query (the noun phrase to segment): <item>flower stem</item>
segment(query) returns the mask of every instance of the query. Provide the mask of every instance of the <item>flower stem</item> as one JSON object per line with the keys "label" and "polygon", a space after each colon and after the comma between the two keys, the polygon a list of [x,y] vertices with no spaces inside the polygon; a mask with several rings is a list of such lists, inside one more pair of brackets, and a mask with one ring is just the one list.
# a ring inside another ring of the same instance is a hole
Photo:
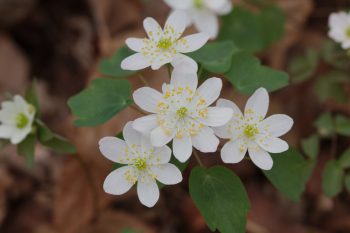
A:
{"label": "flower stem", "polygon": [[167,64],[167,68],[169,79],[171,79],[171,72],[172,74],[171,65],[169,64]]}
{"label": "flower stem", "polygon": [[197,161],[200,166],[204,167],[204,165],[201,160],[196,150],[194,148],[193,150],[193,154]]}
{"label": "flower stem", "polygon": [[142,115],[147,115],[145,112],[135,105],[133,104],[129,106],[131,108]]}
{"label": "flower stem", "polygon": [[145,86],[151,86],[149,84],[141,73],[138,73],[138,76],[139,78]]}
{"label": "flower stem", "polygon": [[201,65],[198,71],[198,75],[197,73],[198,79],[200,79],[203,72],[203,66]]}

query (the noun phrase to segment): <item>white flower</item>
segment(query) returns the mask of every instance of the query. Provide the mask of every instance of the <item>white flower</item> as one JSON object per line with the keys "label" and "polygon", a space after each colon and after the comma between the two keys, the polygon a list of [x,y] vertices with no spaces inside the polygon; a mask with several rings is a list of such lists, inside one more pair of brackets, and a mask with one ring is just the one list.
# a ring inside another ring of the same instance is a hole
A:
{"label": "white flower", "polygon": [[207,33],[210,37],[212,39],[216,38],[218,34],[219,28],[219,24],[217,15],[224,15],[230,13],[232,9],[232,4],[231,0],[164,0],[172,9],[177,10],[182,10],[186,13],[188,24],[194,23],[195,27],[201,32]]}
{"label": "white flower", "polygon": [[333,40],[339,43],[341,43],[341,45],[343,49],[350,49],[350,13],[342,12],[338,12],[340,13],[332,13],[329,18],[329,24],[330,30],[328,34]]}
{"label": "white flower", "polygon": [[269,100],[267,91],[263,88],[259,88],[249,99],[245,107],[244,116],[243,115],[238,107],[231,101],[223,99],[218,100],[217,106],[233,108],[233,113],[232,118],[225,126],[214,128],[215,133],[221,138],[230,139],[223,147],[221,151],[222,160],[226,163],[238,163],[243,159],[247,151],[247,149],[251,159],[255,165],[264,170],[270,170],[273,165],[272,159],[268,152],[275,153],[280,153],[286,151],[289,147],[286,142],[278,138],[288,132],[291,128],[293,124],[293,120],[289,116],[281,114],[276,114],[264,119],[268,110]]}
{"label": "white flower", "polygon": [[12,144],[17,144],[24,140],[27,135],[32,131],[32,126],[34,118],[35,113],[35,109],[32,105],[27,103],[20,95],[16,95],[13,101],[6,101],[2,102],[1,106],[0,115],[0,139],[9,139]]}
{"label": "white flower", "polygon": [[170,63],[174,66],[183,61],[190,62],[197,72],[197,64],[194,60],[187,56],[182,54],[192,52],[202,47],[208,40],[208,36],[204,33],[199,33],[180,38],[186,27],[186,17],[183,12],[173,12],[166,21],[164,31],[155,20],[149,17],[144,20],[143,25],[148,37],[143,39],[137,38],[129,38],[125,41],[128,47],[138,53],[130,56],[123,60],[121,64],[122,69],[129,70],[139,70],[150,66],[155,71],[165,64]]}
{"label": "white flower", "polygon": [[99,147],[102,154],[111,161],[126,165],[115,170],[108,175],[104,182],[103,188],[108,194],[120,195],[126,193],[137,181],[137,192],[140,202],[147,207],[153,207],[159,198],[159,190],[156,181],[157,180],[166,185],[176,184],[182,181],[182,175],[179,169],[174,165],[169,163],[171,156],[171,151],[169,147],[165,146],[157,148],[153,148],[149,143],[149,139],[138,132],[131,127],[131,121],[124,126],[123,133],[124,141],[115,137],[104,137],[99,142]]}
{"label": "white flower", "polygon": [[134,120],[133,127],[137,130],[144,133],[150,133],[151,143],[157,147],[165,145],[173,139],[173,152],[175,157],[182,162],[186,161],[192,153],[192,146],[202,152],[216,152],[219,141],[210,127],[223,125],[228,122],[232,114],[232,109],[223,107],[208,107],[219,97],[222,86],[222,81],[218,78],[212,78],[208,79],[197,89],[198,80],[196,73],[184,73],[182,69],[178,68],[173,71],[170,84],[163,84],[161,93],[154,89],[147,87],[140,88],[134,92],[133,97],[136,104],[144,110],[153,114]]}

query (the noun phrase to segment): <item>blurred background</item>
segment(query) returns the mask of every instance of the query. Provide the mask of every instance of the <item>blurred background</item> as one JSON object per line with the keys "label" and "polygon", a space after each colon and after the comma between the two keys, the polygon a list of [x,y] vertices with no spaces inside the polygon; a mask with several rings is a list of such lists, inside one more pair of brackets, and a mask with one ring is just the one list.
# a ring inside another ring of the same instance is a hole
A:
{"label": "blurred background", "polygon": [[[184,181],[180,184],[162,189],[160,200],[154,208],[148,209],[139,203],[134,189],[125,195],[116,197],[105,194],[102,189],[103,181],[114,165],[99,154],[97,143],[101,137],[117,134],[128,120],[136,118],[138,113],[128,108],[105,124],[95,128],[76,128],[66,103],[68,98],[85,88],[93,78],[99,77],[98,66],[101,59],[110,57],[119,48],[123,46],[127,37],[144,37],[142,22],[145,17],[152,16],[162,24],[171,10],[160,0],[0,0],[0,98],[4,99],[6,93],[23,94],[34,76],[38,79],[38,92],[42,107],[44,121],[53,129],[71,140],[77,147],[80,160],[68,155],[55,154],[40,146],[36,148],[35,167],[29,170],[12,145],[0,150],[0,233],[118,233],[122,232],[165,233],[203,233],[210,232],[201,216],[188,195],[188,174],[195,161],[191,161],[184,173]],[[346,190],[332,200],[322,193],[322,170],[330,157],[331,141],[326,139],[321,141],[321,149],[315,169],[300,202],[292,202],[275,189],[249,160],[230,166],[243,180],[252,204],[248,217],[247,233],[350,233],[350,198]],[[293,59],[311,47],[317,49],[325,40],[328,30],[327,21],[330,13],[350,8],[350,0],[275,0],[276,4],[282,9],[286,16],[285,35],[281,40],[259,54],[264,64],[287,72]],[[319,62],[311,78],[302,82],[295,82],[282,90],[272,94],[270,113],[286,113],[296,120],[292,131],[285,137],[290,144],[298,148],[302,139],[316,131],[312,124],[321,112],[332,111],[350,116],[349,94],[343,104],[332,100],[320,102],[313,91],[313,80],[330,68],[327,64]],[[162,82],[167,80],[167,70],[163,68],[157,72],[146,69],[143,74],[154,87],[160,88]],[[222,163],[218,154],[201,155],[206,166]],[[340,152],[350,145],[350,137],[340,137],[336,142]],[[243,5],[253,11],[257,8],[252,1],[235,1],[235,5]],[[234,99],[241,108],[248,97],[235,93]],[[136,77],[130,77],[134,89],[143,85]],[[223,96],[232,96],[230,87],[224,87]],[[348,95],[350,91],[349,85],[344,87]]]}

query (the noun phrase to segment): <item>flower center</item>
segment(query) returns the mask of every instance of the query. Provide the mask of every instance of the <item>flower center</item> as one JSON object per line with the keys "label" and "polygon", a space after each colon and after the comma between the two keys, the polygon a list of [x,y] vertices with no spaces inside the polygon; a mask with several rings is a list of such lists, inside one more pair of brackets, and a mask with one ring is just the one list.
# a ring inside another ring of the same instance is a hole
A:
{"label": "flower center", "polygon": [[27,125],[29,121],[28,117],[23,113],[19,113],[16,117],[15,123],[16,121],[16,127],[20,129],[22,129],[27,126]]}
{"label": "flower center", "polygon": [[194,4],[196,8],[201,8],[203,5],[202,0],[194,0]]}
{"label": "flower center", "polygon": [[140,171],[144,170],[147,166],[147,163],[145,158],[137,157],[139,158],[136,158],[134,159],[134,163],[133,163],[136,168]]}
{"label": "flower center", "polygon": [[170,38],[161,38],[158,42],[157,47],[160,49],[166,50],[170,48],[172,45],[173,44]]}
{"label": "flower center", "polygon": [[179,118],[183,118],[187,115],[188,109],[186,107],[183,107],[179,108],[176,112]]}
{"label": "flower center", "polygon": [[349,39],[350,37],[350,26],[349,26],[346,31],[346,35]]}
{"label": "flower center", "polygon": [[255,136],[255,135],[259,133],[258,128],[254,125],[246,125],[244,130],[244,134],[249,138],[251,138]]}

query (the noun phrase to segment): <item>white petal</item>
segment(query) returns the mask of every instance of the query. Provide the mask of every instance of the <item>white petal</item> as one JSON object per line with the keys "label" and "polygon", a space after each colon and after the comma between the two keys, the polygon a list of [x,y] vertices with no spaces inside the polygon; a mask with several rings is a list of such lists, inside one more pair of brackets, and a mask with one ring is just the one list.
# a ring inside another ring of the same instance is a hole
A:
{"label": "white petal", "polygon": [[177,51],[181,52],[182,53],[187,53],[195,51],[199,49],[203,46],[205,45],[209,38],[207,34],[205,33],[195,33],[197,34],[190,35],[182,38],[177,41],[176,47]]}
{"label": "white petal", "polygon": [[24,140],[28,135],[31,131],[31,126],[29,126],[25,128],[20,130],[19,129],[15,129],[17,130],[12,134],[12,136],[10,140],[12,144],[18,144]]}
{"label": "white petal", "polygon": [[147,182],[138,182],[137,187],[137,192],[140,202],[144,205],[148,207],[152,207],[155,205],[159,198],[159,190],[156,182],[151,180]]}
{"label": "white petal", "polygon": [[198,29],[198,31],[206,33],[211,39],[215,39],[217,37],[219,29],[219,24],[217,16],[212,12],[210,10],[204,9],[200,10],[192,11],[194,23],[196,28]]}
{"label": "white petal", "polygon": [[204,124],[208,126],[215,127],[217,127],[225,125],[232,117],[233,111],[231,108],[221,107],[209,107],[207,116],[205,118],[201,117],[197,120]]}
{"label": "white petal", "polygon": [[211,10],[216,11],[220,9],[226,4],[227,0],[203,0],[203,2],[206,6],[208,8]]}
{"label": "white petal", "polygon": [[165,164],[169,162],[171,158],[171,149],[167,146],[164,146],[155,148],[154,149],[153,155],[150,161],[151,164]]}
{"label": "white petal", "polygon": [[227,142],[223,147],[221,151],[221,157],[224,163],[237,163],[243,160],[244,157],[247,151],[247,144],[246,146],[242,138],[236,140]]}
{"label": "white petal", "polygon": [[172,185],[180,183],[182,180],[182,176],[181,171],[174,165],[169,163],[158,166],[154,166],[152,167],[152,171],[156,174],[157,180],[166,185]]}
{"label": "white petal", "polygon": [[8,105],[4,105],[6,106],[5,108],[3,104],[3,108],[0,111],[0,122],[4,123],[2,124],[15,125],[16,123],[16,117],[19,112],[18,111],[14,105],[12,103]]}
{"label": "white petal", "polygon": [[329,18],[329,27],[333,29],[338,28],[342,28],[342,29],[347,27],[349,17],[347,13],[345,12],[338,12],[336,13],[332,13]]}
{"label": "white petal", "polygon": [[132,50],[136,52],[141,52],[142,48],[145,46],[144,43],[144,39],[136,38],[128,38],[126,41],[126,45]]}
{"label": "white petal", "polygon": [[191,137],[187,136],[181,137],[183,138],[174,137],[173,142],[173,152],[175,157],[182,163],[188,160],[192,153],[192,144]]}
{"label": "white petal", "polygon": [[148,87],[144,87],[137,89],[133,94],[133,98],[135,102],[138,106],[144,110],[149,112],[156,113],[159,102],[162,102],[163,100],[162,94],[156,90],[152,88]]}
{"label": "white petal", "polygon": [[219,96],[222,88],[222,83],[221,79],[217,78],[208,78],[198,89],[199,97],[204,99],[206,102],[206,106],[208,106],[212,104]]}
{"label": "white petal", "polygon": [[174,70],[177,69],[190,73],[196,73],[198,70],[198,66],[196,62],[191,58],[185,55],[179,53],[174,56],[172,61],[171,63],[174,68]]}
{"label": "white petal", "polygon": [[15,132],[16,130],[15,126],[9,125],[0,125],[0,138],[3,139],[10,139]]}
{"label": "white petal", "polygon": [[99,148],[102,154],[108,159],[114,162],[120,163],[123,164],[128,164],[128,161],[125,160],[126,154],[125,150],[127,146],[127,144],[122,140],[118,138],[114,137],[103,137],[99,142]]}
{"label": "white petal", "polygon": [[115,195],[120,195],[125,193],[130,190],[130,189],[133,185],[133,183],[127,180],[126,179],[126,175],[124,174],[128,172],[128,171],[133,173],[133,169],[128,166],[124,166],[115,170],[108,175],[105,180],[103,186],[104,191],[107,193]]}
{"label": "white petal", "polygon": [[216,13],[220,15],[225,15],[231,12],[233,7],[231,0],[224,0],[227,2],[220,8],[215,10]]}
{"label": "white petal", "polygon": [[165,0],[165,1],[171,8],[176,9],[187,9],[193,5],[193,0]]}
{"label": "white petal", "polygon": [[253,148],[249,147],[248,149],[249,155],[253,163],[260,168],[264,170],[269,170],[271,169],[273,165],[273,161],[269,153],[264,150],[260,149],[256,147]]}
{"label": "white petal", "polygon": [[200,151],[204,153],[214,152],[216,151],[219,144],[219,140],[214,134],[213,130],[208,127],[205,127],[201,129],[198,134],[192,137],[192,142],[194,147]]}
{"label": "white petal", "polygon": [[285,141],[278,138],[267,136],[259,135],[258,137],[257,135],[256,143],[268,152],[273,153],[281,153],[287,151],[289,148],[288,144]]}
{"label": "white petal", "polygon": [[229,100],[220,98],[220,99],[217,101],[216,106],[221,107],[227,107],[232,109],[234,113],[235,114],[239,114],[240,116],[244,116],[243,115],[238,106],[233,102]]}
{"label": "white petal", "polygon": [[142,117],[141,117],[135,120],[134,121],[132,125],[134,129],[140,132],[144,133],[148,133],[158,126],[157,120],[157,116],[156,114],[152,114]]}
{"label": "white petal", "polygon": [[174,133],[168,134],[167,135],[161,127],[158,127],[151,131],[151,141],[152,145],[156,147],[160,147],[165,145],[170,142],[173,138],[174,137]]}
{"label": "white petal", "polygon": [[141,145],[141,140],[142,134],[134,129],[132,126],[133,122],[131,121],[124,126],[123,131],[123,136],[126,143],[129,147],[130,148],[134,147],[132,146],[135,145]]}
{"label": "white petal", "polygon": [[158,41],[161,37],[163,35],[163,31],[162,29],[156,20],[150,17],[148,17],[144,19],[143,24],[144,28],[150,39],[155,39],[153,40]]}
{"label": "white petal", "polygon": [[197,88],[198,83],[198,79],[197,74],[198,73],[189,71],[190,72],[186,72],[186,70],[178,68],[174,68],[174,69],[171,75],[171,79],[170,84],[171,84],[176,87],[180,87],[184,88],[189,87],[194,93]]}
{"label": "white petal", "polygon": [[125,70],[140,70],[145,68],[151,65],[149,61],[145,56],[140,53],[136,53],[124,59],[121,64],[121,68]]}
{"label": "white petal", "polygon": [[152,62],[151,66],[152,70],[157,70],[159,69],[164,65],[171,62],[173,58],[171,57],[173,56],[167,56],[164,54],[160,53]]}
{"label": "white petal", "polygon": [[174,39],[178,39],[181,36],[184,31],[186,27],[187,22],[186,18],[186,14],[182,11],[180,10],[176,10],[171,13],[166,22],[164,29],[164,33],[172,35],[173,40]]}
{"label": "white petal", "polygon": [[28,103],[26,102],[22,96],[18,95],[17,95],[15,96],[14,97],[14,102],[18,110],[22,111],[27,112],[28,107]]}
{"label": "white petal", "polygon": [[350,39],[347,39],[347,40],[343,42],[341,46],[342,46],[343,49],[349,49],[350,47]]}
{"label": "white petal", "polygon": [[248,100],[246,104],[244,112],[245,118],[252,117],[253,117],[254,121],[260,121],[264,119],[267,113],[269,104],[269,98],[267,90],[264,88],[258,88]]}
{"label": "white petal", "polygon": [[262,121],[259,126],[259,132],[266,132],[267,134],[271,134],[271,136],[275,137],[279,137],[283,135],[289,131],[293,125],[293,119],[286,115],[282,114],[276,114],[270,116]]}

